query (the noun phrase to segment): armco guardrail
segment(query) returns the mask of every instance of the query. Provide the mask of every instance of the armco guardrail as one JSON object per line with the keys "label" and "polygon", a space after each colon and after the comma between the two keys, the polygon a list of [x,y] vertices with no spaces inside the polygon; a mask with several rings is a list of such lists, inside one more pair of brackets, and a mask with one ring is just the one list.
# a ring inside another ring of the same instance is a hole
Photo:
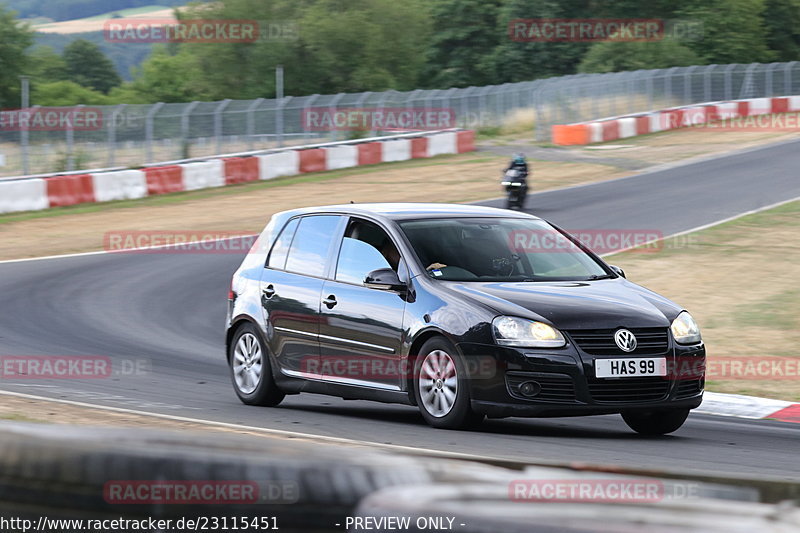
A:
{"label": "armco guardrail", "polygon": [[286,150],[222,155],[215,158],[175,161],[134,169],[114,169],[65,174],[43,175],[0,180],[0,213],[39,210],[55,207],[86,203],[133,199],[172,192],[196,190],[307,173],[434,156],[474,151],[474,132],[467,130],[446,130],[424,133],[407,134],[383,138],[301,146]]}
{"label": "armco guardrail", "polygon": [[[687,127],[708,125],[721,121],[739,119],[755,116],[800,111],[800,96],[782,96],[784,97],[759,98],[721,102],[712,102],[616,117],[611,117],[594,121],[552,126],[553,143],[559,145],[584,145],[615,140],[645,134]],[[740,126],[744,128],[753,127],[746,122],[741,122]],[[734,123],[729,127],[738,127]]]}

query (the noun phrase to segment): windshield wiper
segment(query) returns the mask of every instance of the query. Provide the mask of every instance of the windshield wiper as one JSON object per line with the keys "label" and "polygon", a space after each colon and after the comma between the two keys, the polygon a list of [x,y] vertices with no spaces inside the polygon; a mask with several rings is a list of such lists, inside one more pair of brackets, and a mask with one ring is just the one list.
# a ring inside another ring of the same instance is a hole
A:
{"label": "windshield wiper", "polygon": [[610,279],[614,277],[612,274],[604,274],[602,275],[592,275],[586,278],[586,281],[590,281],[606,279]]}

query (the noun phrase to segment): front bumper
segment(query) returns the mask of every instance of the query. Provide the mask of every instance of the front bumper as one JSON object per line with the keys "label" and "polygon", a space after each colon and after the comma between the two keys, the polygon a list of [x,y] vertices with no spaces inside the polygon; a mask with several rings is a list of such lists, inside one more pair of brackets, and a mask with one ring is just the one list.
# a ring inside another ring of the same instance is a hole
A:
{"label": "front bumper", "polygon": [[[574,416],[617,413],[634,410],[651,410],[671,408],[694,408],[700,405],[704,388],[705,345],[682,346],[670,341],[668,351],[662,354],[641,356],[621,353],[601,356],[588,354],[571,343],[563,348],[554,350],[535,350],[469,343],[460,344],[459,348],[468,361],[480,360],[483,364],[471,366],[467,368],[482,368],[484,372],[472,374],[469,379],[472,409],[492,417],[519,416],[543,417],[550,416]],[[667,357],[668,375],[664,377],[616,378],[595,378],[595,361],[612,357]],[[534,395],[525,395],[524,383],[533,383]],[[485,371],[491,366],[493,371]]]}

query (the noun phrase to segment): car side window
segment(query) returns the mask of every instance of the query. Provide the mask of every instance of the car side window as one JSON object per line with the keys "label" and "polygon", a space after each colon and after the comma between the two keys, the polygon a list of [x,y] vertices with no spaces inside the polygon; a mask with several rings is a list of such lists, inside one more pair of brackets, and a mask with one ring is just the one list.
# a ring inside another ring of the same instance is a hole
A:
{"label": "car side window", "polygon": [[335,279],[339,281],[357,284],[363,284],[366,277],[371,271],[384,268],[389,268],[397,271],[401,259],[396,247],[384,230],[372,223],[354,218],[348,226],[340,249]]}
{"label": "car side window", "polygon": [[285,270],[300,274],[320,277],[324,275],[328,256],[334,235],[337,229],[340,217],[335,215],[315,215],[301,218],[290,247],[285,266]]}
{"label": "car side window", "polygon": [[287,255],[298,225],[299,219],[295,218],[290,221],[284,228],[275,243],[270,254],[267,264],[268,268],[284,269]]}

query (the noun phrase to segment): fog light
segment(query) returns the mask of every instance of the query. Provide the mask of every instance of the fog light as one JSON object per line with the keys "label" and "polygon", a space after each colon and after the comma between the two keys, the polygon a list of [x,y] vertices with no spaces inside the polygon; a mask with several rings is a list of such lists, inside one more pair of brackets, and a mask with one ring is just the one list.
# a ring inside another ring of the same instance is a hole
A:
{"label": "fog light", "polygon": [[523,383],[519,386],[519,390],[522,395],[528,397],[533,397],[539,394],[541,390],[541,385],[534,381],[528,381]]}

